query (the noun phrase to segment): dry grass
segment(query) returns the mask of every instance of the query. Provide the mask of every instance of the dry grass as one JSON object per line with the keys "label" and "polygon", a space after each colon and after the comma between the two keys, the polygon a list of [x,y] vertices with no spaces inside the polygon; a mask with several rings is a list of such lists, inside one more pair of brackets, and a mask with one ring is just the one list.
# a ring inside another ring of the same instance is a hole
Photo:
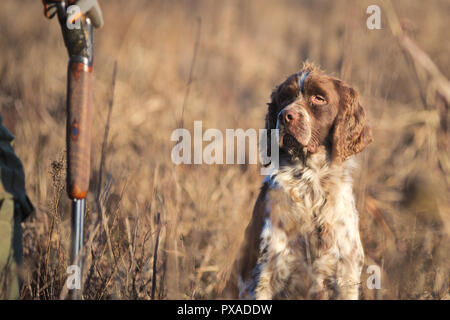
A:
{"label": "dry grass", "polygon": [[[223,282],[241,239],[262,179],[256,165],[174,166],[170,159],[171,133],[183,119],[183,126],[191,130],[194,120],[203,120],[203,128],[262,128],[267,102],[272,88],[299,67],[306,57],[337,77],[342,71],[346,80],[358,88],[372,120],[375,141],[359,159],[361,167],[355,177],[355,191],[361,216],[361,230],[367,265],[376,264],[382,268],[382,290],[368,290],[365,285],[367,274],[363,274],[363,299],[440,299],[449,297],[449,239],[450,231],[448,119],[448,107],[432,89],[428,78],[400,48],[382,14],[382,30],[368,31],[365,24],[367,6],[380,1],[271,1],[267,0],[227,1],[129,1],[107,0],[103,5],[106,27],[96,32],[95,91],[91,189],[86,226],[88,243],[84,299],[150,299],[153,293],[155,299],[199,299],[220,297],[215,289]],[[15,149],[24,162],[29,195],[38,210],[24,224],[24,261],[22,297],[26,299],[54,299],[60,297],[69,261],[70,217],[64,182],[66,53],[56,21],[44,20],[40,1],[9,1],[3,1],[0,13],[0,112],[16,136]],[[446,78],[450,78],[450,42],[448,37],[450,6],[447,1],[399,1],[393,2],[409,35],[432,59]],[[114,103],[102,177],[98,178],[114,60],[118,66]],[[107,218],[102,229],[95,225],[100,207]],[[197,43],[197,55],[193,70],[189,75]]]}

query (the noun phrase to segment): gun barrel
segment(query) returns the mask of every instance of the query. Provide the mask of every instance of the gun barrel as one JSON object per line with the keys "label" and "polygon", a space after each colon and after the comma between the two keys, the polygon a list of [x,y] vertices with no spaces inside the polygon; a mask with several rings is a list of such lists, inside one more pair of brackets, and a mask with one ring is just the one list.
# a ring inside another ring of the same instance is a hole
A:
{"label": "gun barrel", "polygon": [[[73,239],[73,261],[75,261],[80,253],[81,248],[83,245],[84,221],[84,217],[85,199],[81,199],[79,200],[73,200],[72,202],[73,222],[72,220],[74,230]],[[81,258],[80,256],[78,265],[81,265]]]}
{"label": "gun barrel", "polygon": [[[85,199],[76,200],[76,199],[72,201],[72,228],[73,232],[72,237],[72,253],[73,255],[72,260],[80,269],[79,275],[82,277],[82,267],[83,263],[82,259],[82,255],[80,255],[81,248],[83,247],[84,223],[84,219]],[[71,299],[77,300],[81,299],[82,292],[82,288],[71,290]],[[80,278],[80,283],[82,286],[82,282]]]}

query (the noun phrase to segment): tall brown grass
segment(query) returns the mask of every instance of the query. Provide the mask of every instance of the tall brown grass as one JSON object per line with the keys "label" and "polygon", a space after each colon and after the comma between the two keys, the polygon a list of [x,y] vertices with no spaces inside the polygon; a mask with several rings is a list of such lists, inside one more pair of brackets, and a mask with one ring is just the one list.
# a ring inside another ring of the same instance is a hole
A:
{"label": "tall brown grass", "polygon": [[[358,158],[360,168],[355,176],[355,188],[361,219],[360,229],[366,254],[362,283],[362,299],[449,299],[449,244],[450,226],[448,125],[448,107],[439,109],[428,79],[400,47],[392,35],[382,10],[382,30],[367,30],[365,8],[381,1],[271,1],[267,0],[227,1],[128,1],[111,0],[102,2],[106,26],[95,33],[95,100],[92,151],[92,176],[86,221],[86,257],[84,299],[150,299],[153,295],[155,299],[200,299],[221,297],[217,290],[225,280],[238,248],[262,179],[256,165],[173,165],[170,159],[172,131],[181,123],[191,131],[194,120],[203,120],[203,128],[261,128],[271,90],[288,75],[295,72],[306,57],[337,77],[342,75],[358,89],[372,122],[375,142]],[[44,19],[40,1],[18,1],[6,0],[0,12],[0,113],[16,136],[15,147],[24,164],[29,195],[38,210],[24,223],[24,257],[22,299],[56,299],[61,297],[70,259],[70,213],[65,191],[65,96],[67,56],[57,22]],[[432,59],[446,77],[450,78],[449,1],[399,1],[393,2],[405,30]],[[118,63],[115,93],[101,179],[99,173],[114,62]],[[368,290],[366,267],[374,263],[382,269],[381,290]],[[103,225],[98,224],[99,209],[104,211]]]}

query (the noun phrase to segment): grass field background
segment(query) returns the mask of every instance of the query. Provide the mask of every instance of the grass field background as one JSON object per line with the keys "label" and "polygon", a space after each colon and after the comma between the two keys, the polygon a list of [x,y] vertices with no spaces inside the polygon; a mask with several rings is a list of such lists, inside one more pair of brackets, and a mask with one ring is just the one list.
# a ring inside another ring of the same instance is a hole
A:
{"label": "grass field background", "polygon": [[[170,141],[171,132],[181,123],[192,132],[193,121],[202,120],[204,129],[216,128],[224,132],[226,128],[262,128],[271,90],[289,75],[297,71],[305,59],[320,65],[328,73],[343,78],[358,90],[373,127],[374,141],[358,158],[360,167],[355,174],[355,193],[361,218],[360,229],[366,256],[362,280],[362,299],[449,299],[450,247],[450,178],[448,109],[434,93],[431,81],[401,48],[392,34],[382,10],[382,30],[368,30],[366,8],[381,1],[271,1],[267,0],[219,1],[129,1],[109,0],[101,2],[105,20],[105,27],[95,32],[95,100],[93,112],[92,171],[85,230],[87,247],[84,299],[151,299],[153,290],[155,299],[210,299],[222,297],[220,290],[227,278],[263,179],[257,165],[174,165],[169,157],[175,142]],[[6,124],[16,136],[15,149],[25,166],[27,190],[37,211],[23,223],[24,255],[22,298],[27,299],[60,299],[70,261],[70,206],[65,191],[65,104],[67,55],[57,21],[43,18],[41,1],[4,0],[0,12],[0,111]],[[393,2],[405,32],[428,54],[446,78],[450,77],[449,1],[408,1],[398,0]],[[115,60],[118,67],[113,106],[102,177],[99,170]],[[381,290],[369,290],[365,284],[367,265],[379,265],[382,272]],[[99,206],[107,219],[98,226]],[[100,181],[100,198],[97,192]]]}

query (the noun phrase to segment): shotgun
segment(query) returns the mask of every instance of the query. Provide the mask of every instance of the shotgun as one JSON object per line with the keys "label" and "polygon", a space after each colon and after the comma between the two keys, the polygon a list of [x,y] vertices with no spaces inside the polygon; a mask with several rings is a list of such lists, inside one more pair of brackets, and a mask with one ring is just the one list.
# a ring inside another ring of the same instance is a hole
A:
{"label": "shotgun", "polygon": [[101,27],[103,23],[102,14],[97,0],[43,0],[45,16],[50,19],[57,15],[69,57],[67,84],[67,112],[66,133],[67,155],[67,193],[72,202],[72,265],[78,265],[79,285],[69,291],[72,299],[82,299],[82,256],[80,252],[83,245],[83,234],[86,196],[89,188],[91,140],[91,112],[93,101],[93,27]]}

